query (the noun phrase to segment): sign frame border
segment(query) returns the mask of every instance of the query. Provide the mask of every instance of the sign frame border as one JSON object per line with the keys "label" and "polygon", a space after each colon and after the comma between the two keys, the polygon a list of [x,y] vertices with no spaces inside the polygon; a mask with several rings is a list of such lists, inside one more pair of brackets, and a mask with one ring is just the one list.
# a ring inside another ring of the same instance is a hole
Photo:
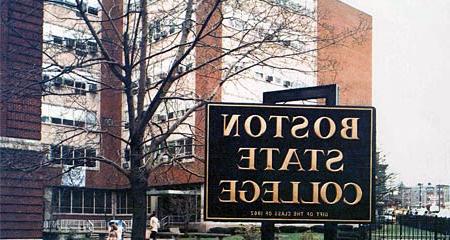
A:
{"label": "sign frame border", "polygon": [[[204,206],[204,210],[203,217],[205,221],[216,221],[239,222],[251,222],[268,221],[282,223],[347,223],[351,224],[364,223],[372,223],[375,219],[375,208],[374,204],[376,204],[375,181],[376,162],[374,162],[376,155],[376,109],[372,106],[341,106],[307,105],[275,104],[251,103],[240,103],[218,102],[211,102],[206,104],[205,109],[205,149],[204,154],[205,160],[204,177],[205,175],[204,198],[203,204]],[[208,216],[208,186],[209,154],[209,126],[210,106],[224,106],[273,108],[291,108],[314,109],[331,109],[354,110],[361,110],[370,111],[371,120],[370,124],[372,128],[370,139],[370,189],[369,206],[370,210],[368,219],[348,220],[350,219],[309,219],[287,218],[269,218],[259,217],[249,218],[221,217],[214,217]]]}

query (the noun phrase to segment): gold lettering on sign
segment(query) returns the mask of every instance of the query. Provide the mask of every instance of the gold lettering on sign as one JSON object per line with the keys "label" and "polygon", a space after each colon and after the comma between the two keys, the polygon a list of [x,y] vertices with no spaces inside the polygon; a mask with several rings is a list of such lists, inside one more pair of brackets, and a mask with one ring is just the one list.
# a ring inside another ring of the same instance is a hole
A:
{"label": "gold lettering on sign", "polygon": [[[264,134],[267,128],[267,126],[266,122],[261,116],[257,115],[251,115],[245,120],[244,124],[244,128],[246,132],[249,136],[254,137],[254,138],[259,137]],[[255,119],[255,118],[259,120],[260,127],[259,131],[256,134],[252,132],[251,125],[253,119]]]}
{"label": "gold lettering on sign", "polygon": [[[342,123],[341,136],[342,138],[347,139],[357,140],[359,139],[358,134],[358,122],[359,118],[345,118],[340,122]],[[348,134],[349,130],[351,132],[350,137]],[[348,123],[351,122],[351,124]]]}
{"label": "gold lettering on sign", "polygon": [[309,130],[305,130],[307,131],[303,134],[302,135],[298,135],[297,131],[307,128],[309,123],[307,118],[303,116],[295,116],[297,117],[293,117],[292,122],[296,121],[297,119],[301,119],[302,121],[302,122],[291,127],[291,134],[294,138],[298,138],[300,139],[304,138],[308,138]]}
{"label": "gold lettering on sign", "polygon": [[241,159],[240,160],[241,162],[247,160],[248,162],[249,163],[245,166],[242,166],[238,164],[238,169],[247,170],[256,170],[255,165],[255,154],[256,148],[239,148],[238,153],[242,151],[248,151],[248,155],[247,156],[241,155]]}
{"label": "gold lettering on sign", "polygon": [[[296,171],[304,171],[304,170],[301,164],[300,159],[297,153],[297,149],[295,149],[289,148],[282,165],[280,169],[278,170],[283,171],[281,170],[287,171],[289,165],[298,165],[298,170]],[[291,160],[294,158],[295,161],[291,162]]]}
{"label": "gold lettering on sign", "polygon": [[[320,194],[322,201],[326,203],[327,204],[334,204],[338,202],[342,197],[342,190],[340,186],[335,182],[327,182],[321,187]],[[329,200],[327,194],[327,190],[329,185],[333,185],[335,189],[336,192],[335,199],[332,201]]]}
{"label": "gold lettering on sign", "polygon": [[334,163],[337,163],[342,161],[343,159],[343,154],[340,150],[336,149],[332,149],[327,152],[328,157],[330,154],[331,153],[336,152],[337,154],[337,156],[332,158],[329,158],[326,162],[326,167],[328,171],[332,172],[336,172],[340,171],[343,172],[344,170],[344,164],[342,163],[339,168],[334,169],[330,166]]}
{"label": "gold lettering on sign", "polygon": [[282,120],[285,119],[289,120],[289,118],[288,116],[284,116],[272,115],[269,117],[269,121],[270,120],[274,118],[276,119],[275,124],[276,122],[275,128],[276,132],[274,136],[274,138],[284,138],[282,134],[283,124],[282,126],[283,122]]}
{"label": "gold lettering on sign", "polygon": [[264,151],[266,151],[266,168],[263,170],[274,170],[273,167],[273,152],[275,151],[279,153],[280,153],[280,150],[277,148],[261,148],[260,151],[260,153]]}
{"label": "gold lettering on sign", "polygon": [[248,183],[250,183],[252,185],[253,189],[254,190],[249,192],[252,193],[253,191],[253,196],[249,201],[246,197],[247,190],[240,190],[239,192],[239,196],[242,201],[249,203],[255,202],[259,197],[260,195],[260,189],[258,185],[253,181],[247,180],[249,181],[244,181],[242,184],[242,188]]}
{"label": "gold lettering on sign", "polygon": [[[279,198],[279,187],[280,181],[266,181],[262,183],[262,187],[267,184],[271,184],[273,188],[269,189],[265,189],[262,200],[263,203],[280,203]],[[272,196],[271,200],[265,200],[264,197],[267,194],[271,194]]]}
{"label": "gold lettering on sign", "polygon": [[[222,183],[227,184],[229,184],[229,188],[222,188],[222,190],[219,196],[219,201],[222,202],[235,203],[237,202],[236,197],[236,185],[238,181],[236,180],[221,180],[219,183],[219,187]],[[224,193],[229,193],[229,198],[227,199],[222,199],[221,196]]]}
{"label": "gold lettering on sign", "polygon": [[232,136],[240,136],[239,133],[239,119],[240,115],[232,115],[229,122],[227,124],[227,120],[228,114],[222,114],[223,118],[223,136],[230,136],[231,132],[233,129],[234,128],[236,129],[235,134]]}
{"label": "gold lettering on sign", "polygon": [[[314,124],[314,129],[315,133],[318,137],[322,139],[326,139],[330,138],[334,135],[336,130],[336,126],[334,122],[331,118],[327,117],[321,117],[317,119]],[[325,120],[329,122],[330,128],[328,134],[324,136],[321,131],[320,127],[323,120]]]}
{"label": "gold lettering on sign", "polygon": [[311,182],[312,188],[312,200],[310,201],[309,202],[302,199],[301,198],[301,203],[306,204],[320,204],[319,199],[319,186],[320,182]]}
{"label": "gold lettering on sign", "polygon": [[304,153],[312,152],[311,153],[311,166],[309,170],[310,171],[320,171],[317,168],[318,152],[322,152],[320,153],[324,154],[324,152],[323,150],[313,149],[305,149]]}
{"label": "gold lettering on sign", "polygon": [[300,182],[290,182],[292,186],[292,200],[282,200],[281,198],[281,202],[283,203],[298,204],[299,202],[299,186]]}
{"label": "gold lettering on sign", "polygon": [[346,183],[343,188],[344,190],[349,186],[353,186],[356,192],[355,195],[355,200],[352,202],[346,201],[348,200],[344,198],[343,202],[349,205],[354,205],[360,202],[362,198],[362,190],[360,186],[358,184],[350,182],[351,183]]}

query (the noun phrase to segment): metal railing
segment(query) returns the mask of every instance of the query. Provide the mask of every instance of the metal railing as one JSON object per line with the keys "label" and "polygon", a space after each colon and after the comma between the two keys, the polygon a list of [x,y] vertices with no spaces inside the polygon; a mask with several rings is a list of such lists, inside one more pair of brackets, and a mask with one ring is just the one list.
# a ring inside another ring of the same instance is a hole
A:
{"label": "metal railing", "polygon": [[412,239],[423,240],[450,240],[450,218],[440,218],[432,216],[404,215],[400,215],[393,219],[377,219],[376,223],[362,226],[365,233],[363,239],[378,240],[397,240],[401,239],[408,240]]}
{"label": "metal railing", "polygon": [[48,220],[44,221],[43,228],[44,232],[65,231],[87,232],[91,232],[94,231],[94,225],[91,221],[87,220],[65,219],[58,219],[56,220]]}

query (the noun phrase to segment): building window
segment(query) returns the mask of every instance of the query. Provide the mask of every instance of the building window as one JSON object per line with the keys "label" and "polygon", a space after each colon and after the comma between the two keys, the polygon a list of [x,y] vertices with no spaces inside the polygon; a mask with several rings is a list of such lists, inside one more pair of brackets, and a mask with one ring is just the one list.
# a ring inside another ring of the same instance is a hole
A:
{"label": "building window", "polygon": [[63,38],[58,36],[53,36],[53,43],[58,45],[62,45],[63,43]]}
{"label": "building window", "polygon": [[94,158],[96,157],[96,150],[92,148],[75,148],[71,146],[63,145],[50,145],[49,154],[49,160],[54,164],[61,164],[69,166],[81,166],[89,168],[97,168],[97,163]]}
{"label": "building window", "polygon": [[187,156],[192,155],[193,151],[193,139],[191,138],[182,138],[184,139],[180,139],[171,141],[167,141],[167,147],[165,147],[162,143],[158,148],[161,153],[165,152],[169,154],[173,157]]}
{"label": "building window", "polygon": [[117,214],[131,214],[132,212],[133,207],[132,206],[132,200],[129,192],[125,192],[117,192],[117,199],[116,204]]}
{"label": "building window", "polygon": [[111,191],[90,189],[64,188],[54,188],[52,195],[52,208],[55,213],[77,213],[81,214],[85,213],[94,214],[112,214],[112,196]]}

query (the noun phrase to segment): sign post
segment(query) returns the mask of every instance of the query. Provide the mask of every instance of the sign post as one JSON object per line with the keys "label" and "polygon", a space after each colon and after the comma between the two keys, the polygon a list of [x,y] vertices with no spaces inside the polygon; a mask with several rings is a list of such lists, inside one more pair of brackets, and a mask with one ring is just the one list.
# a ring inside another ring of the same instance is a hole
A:
{"label": "sign post", "polygon": [[[373,172],[375,109],[370,107],[347,107],[251,104],[212,103],[207,105],[206,132],[206,145],[205,220],[216,221],[262,221],[262,239],[274,239],[274,222],[336,223],[340,222],[357,223],[370,223],[373,216]],[[298,94],[296,99],[287,97],[278,101],[291,101],[299,99]],[[334,100],[325,96],[319,96],[330,101]],[[281,95],[287,93],[281,90]]]}
{"label": "sign post", "polygon": [[[333,84],[334,85],[329,85],[307,88],[302,88],[290,90],[278,91],[267,92],[263,93],[263,103],[268,104],[276,104],[277,102],[305,100],[312,99],[325,98],[325,104],[329,106],[337,105],[338,101],[338,89],[337,85]],[[273,222],[261,222],[261,240],[275,240],[275,227]],[[326,223],[324,227],[325,228],[324,237],[325,240],[335,240],[337,228],[336,224],[332,224]]]}

